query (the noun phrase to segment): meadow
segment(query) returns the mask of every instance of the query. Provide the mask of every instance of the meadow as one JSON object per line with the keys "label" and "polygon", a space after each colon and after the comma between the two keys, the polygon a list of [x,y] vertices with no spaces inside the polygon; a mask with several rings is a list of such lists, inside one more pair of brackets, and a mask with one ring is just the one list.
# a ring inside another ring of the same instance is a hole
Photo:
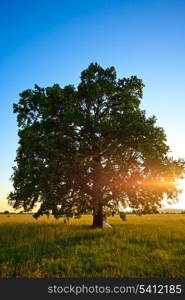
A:
{"label": "meadow", "polygon": [[185,214],[151,215],[145,215],[141,216],[131,215],[127,215],[127,221],[123,222],[119,216],[110,217],[108,221],[112,225],[112,229],[92,229],[90,226],[92,222],[92,216],[84,216],[79,219],[73,219],[68,223],[63,223],[63,220],[56,220],[52,217],[42,217],[36,221],[31,215],[20,214],[2,215],[0,217],[0,277],[3,278],[27,277],[25,278],[70,277],[125,277],[132,278],[136,277],[145,278],[164,278],[185,277]]}

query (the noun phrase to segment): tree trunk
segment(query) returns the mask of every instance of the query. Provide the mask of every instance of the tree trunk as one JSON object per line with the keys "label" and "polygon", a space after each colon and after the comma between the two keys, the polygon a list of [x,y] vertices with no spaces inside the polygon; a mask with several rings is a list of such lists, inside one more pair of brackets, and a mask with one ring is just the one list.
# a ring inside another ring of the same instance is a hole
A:
{"label": "tree trunk", "polygon": [[104,218],[103,213],[103,207],[101,206],[100,205],[98,211],[94,211],[93,220],[93,228],[102,228],[103,226],[103,222]]}

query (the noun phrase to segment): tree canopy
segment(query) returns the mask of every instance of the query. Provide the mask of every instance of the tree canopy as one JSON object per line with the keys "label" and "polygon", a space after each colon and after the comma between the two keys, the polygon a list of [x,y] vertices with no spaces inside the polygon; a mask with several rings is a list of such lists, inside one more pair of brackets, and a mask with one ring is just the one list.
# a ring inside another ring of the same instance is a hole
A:
{"label": "tree canopy", "polygon": [[103,215],[117,213],[119,208],[128,206],[135,209],[142,210],[155,209],[159,207],[164,197],[175,201],[178,197],[179,190],[175,181],[183,176],[185,163],[182,159],[176,160],[169,156],[169,148],[166,142],[166,136],[163,129],[157,126],[155,116],[147,117],[145,111],[140,108],[144,85],[142,81],[135,76],[129,78],[117,79],[115,67],[104,69],[96,63],[91,63],[88,68],[81,73],[81,80],[78,86],[68,85],[62,88],[57,83],[50,87],[42,88],[37,85],[33,89],[29,89],[22,92],[18,103],[13,105],[19,128],[19,146],[17,150],[16,163],[12,177],[14,189],[9,196],[9,202],[15,209],[22,208],[26,211],[32,210],[36,204],[40,202],[40,209],[35,213],[35,217],[45,214],[53,214],[56,218],[78,216],[84,213],[94,213],[94,226],[102,226]]}

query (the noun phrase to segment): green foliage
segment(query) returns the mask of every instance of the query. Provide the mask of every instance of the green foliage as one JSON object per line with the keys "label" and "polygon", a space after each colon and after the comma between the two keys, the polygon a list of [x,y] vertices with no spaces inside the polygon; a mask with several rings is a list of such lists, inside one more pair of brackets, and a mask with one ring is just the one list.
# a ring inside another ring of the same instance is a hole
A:
{"label": "green foliage", "polygon": [[176,186],[175,180],[182,177],[184,170],[184,161],[171,159],[168,155],[169,149],[166,143],[166,137],[162,128],[158,127],[154,116],[147,118],[145,112],[139,108],[142,97],[144,85],[141,80],[134,76],[117,80],[115,67],[104,69],[96,63],[92,64],[81,73],[81,81],[77,87],[69,85],[62,88],[57,83],[51,87],[41,88],[37,84],[33,90],[29,89],[22,92],[18,104],[14,104],[14,111],[17,115],[17,120],[19,128],[19,146],[17,150],[16,164],[12,178],[14,189],[9,196],[9,202],[15,209],[22,208],[26,211],[31,211],[37,204],[41,205],[34,217],[52,214],[57,218],[63,216],[67,219],[75,215],[79,216],[84,213],[94,212],[103,207],[104,211],[116,213],[120,204],[124,207],[129,206],[135,209],[145,210],[158,208],[163,197],[171,199],[177,199],[179,191]]}

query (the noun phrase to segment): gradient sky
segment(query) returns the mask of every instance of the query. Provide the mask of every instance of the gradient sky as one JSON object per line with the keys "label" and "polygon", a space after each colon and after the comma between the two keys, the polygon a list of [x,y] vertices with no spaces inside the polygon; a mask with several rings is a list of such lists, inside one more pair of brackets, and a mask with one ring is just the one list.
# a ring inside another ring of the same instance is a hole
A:
{"label": "gradient sky", "polygon": [[[0,210],[8,209],[6,196],[11,189],[10,177],[12,173],[18,140],[17,131],[16,117],[12,112],[12,104],[18,101],[18,95],[22,90],[33,87],[35,83],[43,87],[58,83],[62,86],[66,84],[72,84],[76,85],[79,81],[80,72],[92,62],[97,62],[104,67],[116,66],[118,77],[136,75],[144,80],[145,86],[142,108],[147,110],[147,115],[156,115],[159,125],[164,127],[174,158],[185,157],[185,28],[185,0],[138,0],[133,1],[129,0],[94,0],[60,1],[54,0],[28,1],[13,0],[11,1],[1,1],[0,16],[0,99],[1,108],[0,117]],[[176,208],[185,208],[185,193]]]}

